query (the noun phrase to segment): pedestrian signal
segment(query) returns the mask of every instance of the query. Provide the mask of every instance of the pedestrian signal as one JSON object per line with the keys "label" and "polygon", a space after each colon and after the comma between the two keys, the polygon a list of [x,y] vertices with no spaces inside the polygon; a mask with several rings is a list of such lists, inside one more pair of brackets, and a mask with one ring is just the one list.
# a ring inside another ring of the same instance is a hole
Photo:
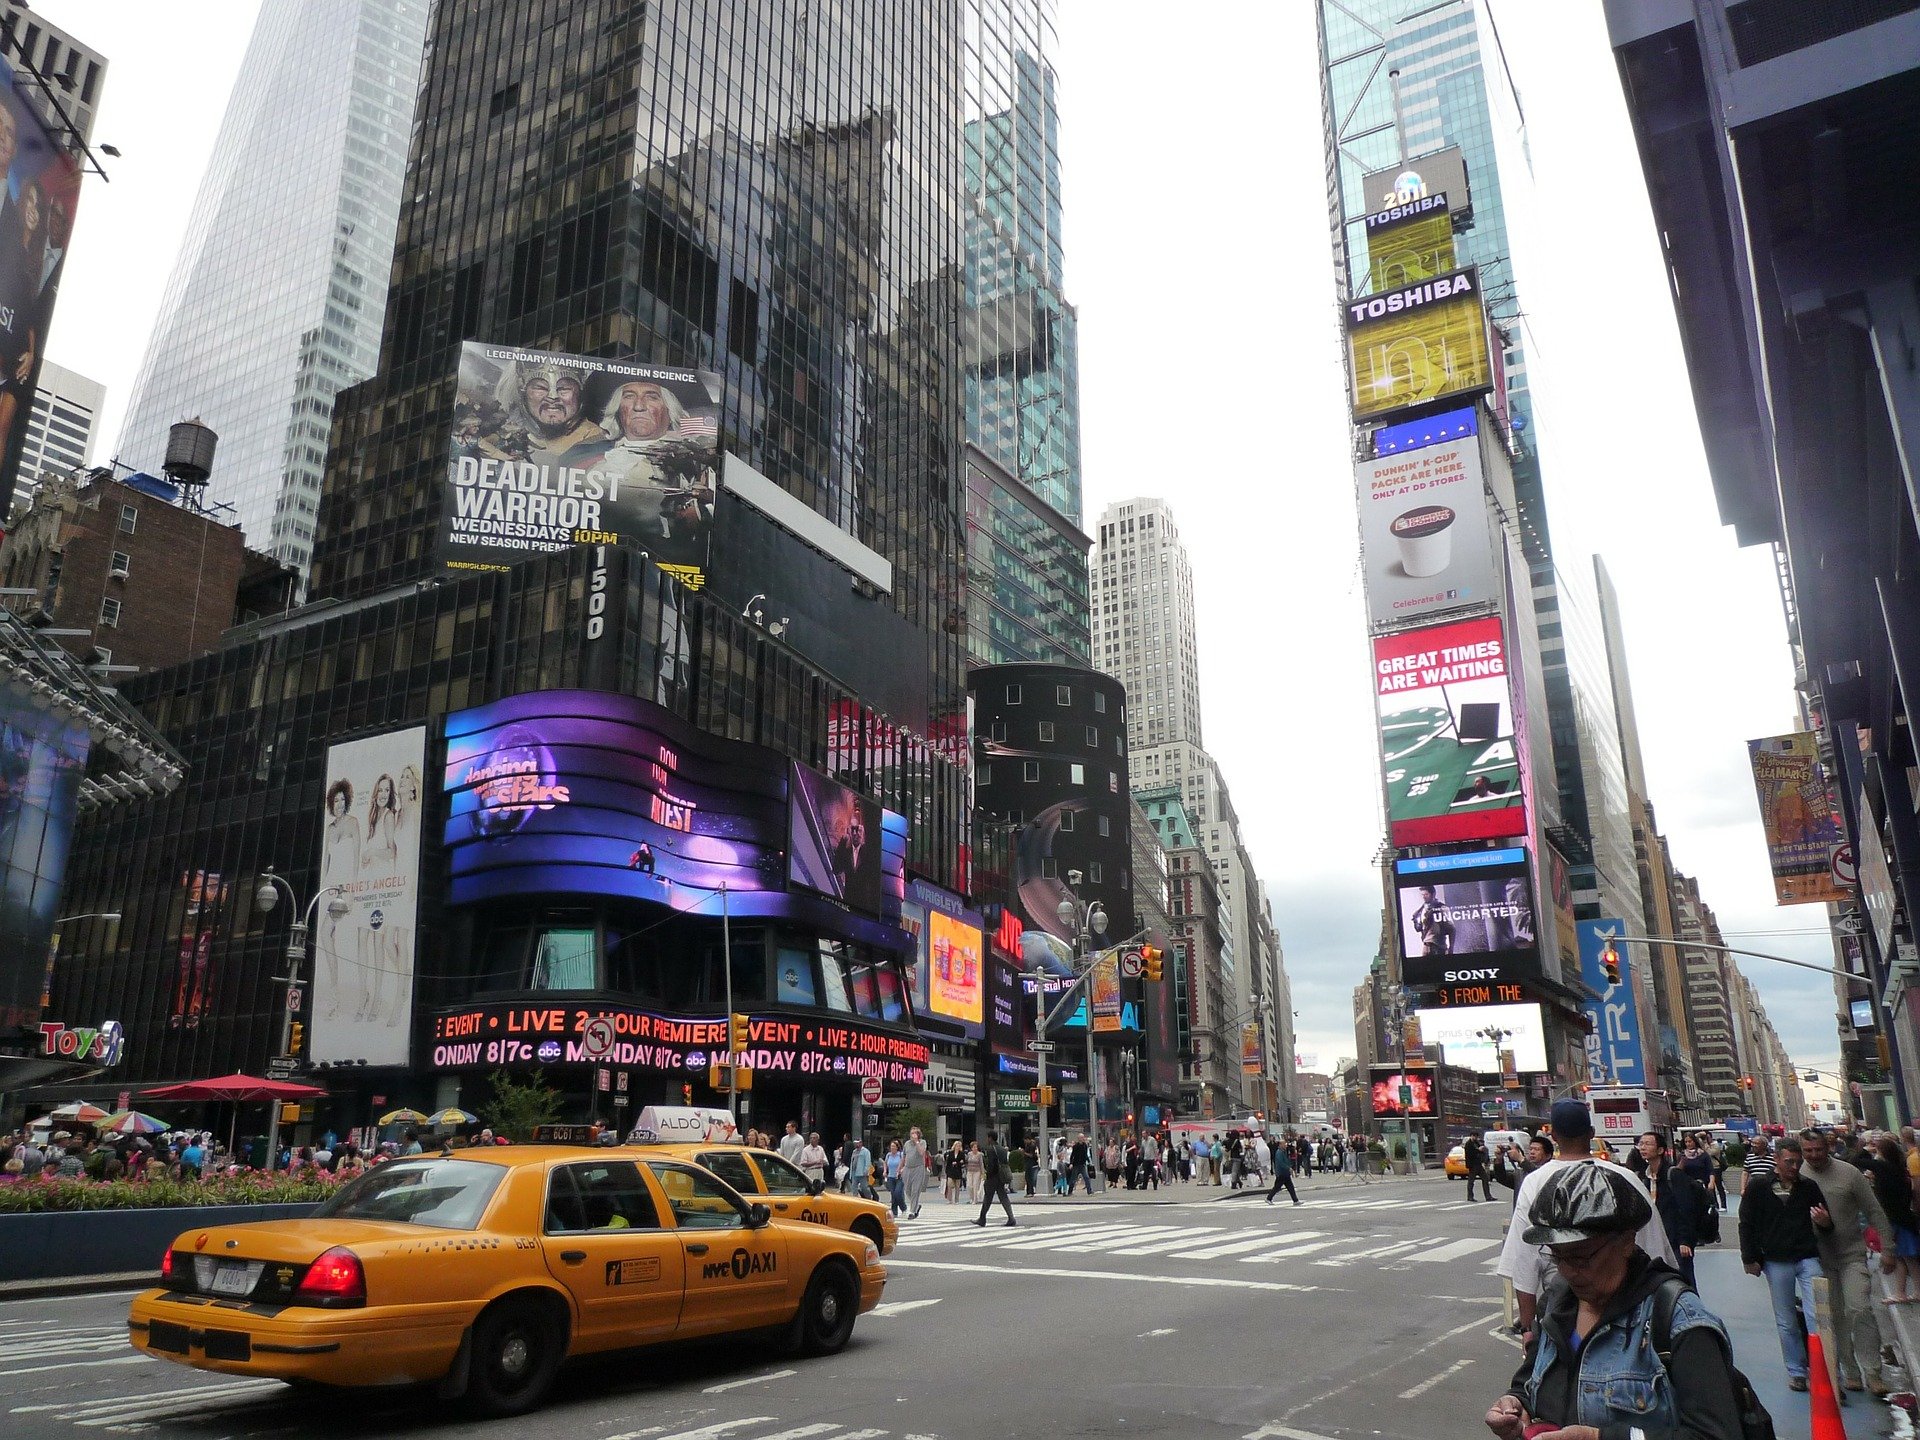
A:
{"label": "pedestrian signal", "polygon": [[1055,1093],[1055,1086],[1040,1086],[1030,1089],[1030,1099],[1035,1106],[1043,1109],[1049,1107],[1054,1103]]}
{"label": "pedestrian signal", "polygon": [[1164,971],[1164,952],[1161,948],[1150,945],[1143,945],[1140,949],[1144,979],[1149,982],[1158,982],[1162,980]]}

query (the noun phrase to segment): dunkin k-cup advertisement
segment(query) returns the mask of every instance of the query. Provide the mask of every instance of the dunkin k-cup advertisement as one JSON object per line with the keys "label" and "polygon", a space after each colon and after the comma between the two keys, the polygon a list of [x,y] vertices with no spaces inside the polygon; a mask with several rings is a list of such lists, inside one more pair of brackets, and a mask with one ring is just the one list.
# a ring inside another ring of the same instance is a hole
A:
{"label": "dunkin k-cup advertisement", "polygon": [[1478,435],[1469,434],[1437,444],[1363,460],[1356,466],[1370,622],[1376,626],[1401,624],[1433,613],[1492,601],[1501,594]]}

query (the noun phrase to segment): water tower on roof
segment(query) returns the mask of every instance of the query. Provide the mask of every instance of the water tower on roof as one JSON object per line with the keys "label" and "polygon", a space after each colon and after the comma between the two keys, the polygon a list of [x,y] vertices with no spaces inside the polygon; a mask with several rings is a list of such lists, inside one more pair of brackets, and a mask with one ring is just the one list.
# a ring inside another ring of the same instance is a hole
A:
{"label": "water tower on roof", "polygon": [[173,424],[169,430],[163,469],[197,508],[199,496],[210,475],[218,440],[217,432],[196,418]]}

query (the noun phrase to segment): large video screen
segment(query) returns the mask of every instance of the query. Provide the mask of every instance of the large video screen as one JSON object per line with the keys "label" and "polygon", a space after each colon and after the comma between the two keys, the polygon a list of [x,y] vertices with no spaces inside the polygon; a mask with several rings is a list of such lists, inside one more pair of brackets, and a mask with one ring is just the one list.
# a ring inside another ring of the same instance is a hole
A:
{"label": "large video screen", "polygon": [[1526,850],[1516,847],[1397,860],[1395,878],[1404,982],[1415,987],[1469,984],[1512,984],[1538,976],[1536,926]]}
{"label": "large video screen", "polygon": [[[1443,1045],[1445,1063],[1486,1075],[1500,1073],[1499,1049],[1513,1051],[1516,1071],[1523,1073],[1547,1072],[1546,1041],[1542,1009],[1538,1003],[1432,1008],[1417,1010],[1425,1043]],[[1481,1032],[1491,1029],[1507,1032],[1497,1046]]]}
{"label": "large video screen", "polygon": [[693,589],[704,585],[718,482],[718,376],[713,373],[468,343],[462,347],[455,401],[449,469],[438,540],[439,560],[449,570],[501,570],[537,554],[584,544],[624,544],[647,551],[658,564]]}
{"label": "large video screen", "polygon": [[0,681],[0,1029],[31,1025],[39,1020],[50,945],[66,873],[80,785],[90,747],[86,724],[35,706],[23,687]]}
{"label": "large video screen", "polygon": [[1373,641],[1382,759],[1392,844],[1397,847],[1426,846],[1523,835],[1527,829],[1506,650],[1501,619],[1491,616],[1382,635]]}
{"label": "large video screen", "polygon": [[[1403,1072],[1377,1069],[1370,1072],[1371,1112],[1377,1117],[1432,1117],[1435,1113],[1435,1082],[1432,1075],[1418,1071]],[[1402,1099],[1402,1087],[1408,1091],[1410,1098]]]}
{"label": "large video screen", "polygon": [[881,809],[877,802],[803,765],[791,765],[788,872],[791,882],[840,901],[859,911],[876,914],[881,910],[882,879]]}

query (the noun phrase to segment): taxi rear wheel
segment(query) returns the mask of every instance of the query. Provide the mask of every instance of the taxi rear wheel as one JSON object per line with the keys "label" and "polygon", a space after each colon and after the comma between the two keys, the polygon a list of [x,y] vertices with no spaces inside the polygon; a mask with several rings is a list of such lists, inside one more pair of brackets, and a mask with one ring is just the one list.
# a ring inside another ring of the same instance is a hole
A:
{"label": "taxi rear wheel", "polygon": [[529,1300],[504,1300],[486,1311],[474,1325],[467,1402],[481,1414],[496,1416],[518,1414],[534,1407],[544,1398],[563,1357],[565,1336],[547,1307]]}
{"label": "taxi rear wheel", "polygon": [[858,1309],[859,1296],[857,1280],[844,1265],[828,1261],[819,1266],[810,1278],[799,1316],[800,1349],[804,1354],[821,1355],[836,1353],[845,1346],[851,1335]]}

